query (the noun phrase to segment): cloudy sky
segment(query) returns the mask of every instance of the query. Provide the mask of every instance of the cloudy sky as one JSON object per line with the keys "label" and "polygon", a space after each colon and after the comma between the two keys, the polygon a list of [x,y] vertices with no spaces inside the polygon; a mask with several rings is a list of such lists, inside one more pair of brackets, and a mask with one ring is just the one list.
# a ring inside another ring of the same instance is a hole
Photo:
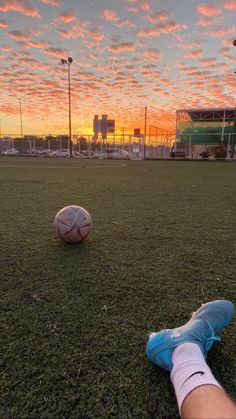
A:
{"label": "cloudy sky", "polygon": [[129,132],[135,127],[143,128],[144,120],[144,107],[148,106],[148,124],[170,129],[175,128],[175,109],[183,108],[233,106],[236,99],[236,48],[232,43],[236,36],[236,0],[217,0],[211,1],[183,0],[0,0],[0,88],[1,92],[0,105],[0,121],[2,134],[20,133],[19,98],[21,98],[24,133],[41,134],[66,132],[68,124],[68,100],[67,67],[60,63],[61,58],[73,57],[71,68],[72,100],[72,124],[74,133],[91,133],[93,114],[107,113],[110,118],[115,118],[118,132],[123,127]]}

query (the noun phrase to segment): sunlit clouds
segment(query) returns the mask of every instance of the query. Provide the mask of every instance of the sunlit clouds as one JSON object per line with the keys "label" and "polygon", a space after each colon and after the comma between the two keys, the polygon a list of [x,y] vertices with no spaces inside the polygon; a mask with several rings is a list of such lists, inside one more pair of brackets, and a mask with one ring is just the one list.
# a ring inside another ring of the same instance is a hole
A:
{"label": "sunlit clouds", "polygon": [[31,2],[28,0],[2,0],[0,3],[0,10],[1,12],[5,12],[14,11],[22,14],[26,16],[36,17],[39,18],[41,17],[38,11],[35,7],[33,7]]}
{"label": "sunlit clouds", "polygon": [[215,4],[208,3],[202,4],[202,3],[197,6],[197,11],[204,16],[211,17],[215,15],[216,15],[220,14],[222,9],[221,8],[214,5]]}
{"label": "sunlit clouds", "polygon": [[236,37],[236,0],[203,1],[195,0],[161,0],[157,1],[133,0],[99,1],[90,0],[0,0],[0,39],[1,75],[0,79],[1,97],[1,129],[4,134],[20,133],[19,98],[22,98],[22,110],[24,122],[24,133],[31,134],[65,133],[68,128],[68,81],[67,66],[61,65],[61,58],[74,57],[71,67],[72,123],[73,132],[87,134],[92,132],[93,115],[107,113],[109,117],[116,119],[117,133],[124,128],[129,132],[138,127],[143,129],[144,119],[144,107],[148,106],[148,124],[172,130],[175,128],[175,110],[179,108],[234,106],[236,98],[236,49],[233,45],[233,41]]}
{"label": "sunlit clouds", "polygon": [[71,10],[67,10],[69,11],[64,11],[59,14],[57,18],[59,22],[65,23],[67,24],[72,22],[76,20],[76,16],[74,12]]}

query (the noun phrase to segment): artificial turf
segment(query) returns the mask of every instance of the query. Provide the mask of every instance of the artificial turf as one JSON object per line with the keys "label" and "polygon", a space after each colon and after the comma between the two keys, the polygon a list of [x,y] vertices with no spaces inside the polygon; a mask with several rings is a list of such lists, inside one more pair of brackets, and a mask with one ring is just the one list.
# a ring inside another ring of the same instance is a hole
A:
{"label": "artificial turf", "polygon": [[[236,164],[217,162],[153,161],[109,161],[6,157],[0,157],[0,270],[1,328],[1,418],[141,418],[177,418],[178,413],[168,373],[155,367],[146,360],[145,348],[148,332],[178,325],[188,320],[189,316],[202,302],[224,298],[236,301]],[[80,245],[69,245],[59,241],[53,232],[53,219],[59,209],[70,204],[82,205],[91,213],[95,226],[89,237]],[[215,345],[208,358],[214,373],[232,397],[236,389],[236,320],[222,333],[223,343]]]}

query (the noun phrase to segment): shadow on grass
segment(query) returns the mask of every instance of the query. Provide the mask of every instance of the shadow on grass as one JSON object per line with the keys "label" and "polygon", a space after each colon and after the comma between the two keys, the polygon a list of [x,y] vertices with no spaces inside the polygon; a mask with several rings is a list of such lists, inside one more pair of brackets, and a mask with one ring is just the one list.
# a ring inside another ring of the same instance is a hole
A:
{"label": "shadow on grass", "polygon": [[225,352],[224,343],[216,347],[209,353],[208,360],[209,367],[211,368],[213,374],[223,387],[229,395],[235,399],[236,389],[236,383],[235,364],[235,360],[232,356]]}

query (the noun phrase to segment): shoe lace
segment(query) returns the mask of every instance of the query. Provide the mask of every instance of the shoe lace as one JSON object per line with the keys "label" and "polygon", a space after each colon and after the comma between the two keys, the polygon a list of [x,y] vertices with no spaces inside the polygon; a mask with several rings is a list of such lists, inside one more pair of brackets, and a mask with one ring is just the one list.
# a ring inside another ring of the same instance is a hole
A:
{"label": "shoe lace", "polygon": [[211,325],[207,320],[206,318],[202,316],[202,320],[207,324],[211,331],[212,336],[211,336],[207,339],[206,344],[205,350],[208,351],[211,347],[212,346],[212,342],[216,341],[219,342],[221,341],[221,338],[219,336],[215,336],[214,331]]}

